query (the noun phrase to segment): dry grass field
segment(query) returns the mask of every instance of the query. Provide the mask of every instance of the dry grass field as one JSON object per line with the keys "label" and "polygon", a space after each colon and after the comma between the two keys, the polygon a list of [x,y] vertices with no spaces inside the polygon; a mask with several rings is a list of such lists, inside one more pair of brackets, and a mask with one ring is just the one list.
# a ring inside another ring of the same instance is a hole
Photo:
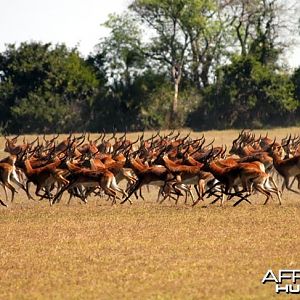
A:
{"label": "dry grass field", "polygon": [[[28,201],[23,192],[19,191],[15,203],[0,208],[0,299],[263,299],[282,298],[274,293],[274,284],[261,285],[261,279],[269,268],[276,272],[280,269],[300,269],[300,244],[299,240],[300,218],[300,196],[296,194],[284,193],[282,207],[274,200],[263,206],[263,197],[253,196],[252,205],[245,203],[233,208],[230,202],[223,207],[216,205],[208,206],[208,200],[193,208],[182,203],[176,206],[168,200],[161,205],[154,202],[157,192],[155,188],[150,188],[149,195],[144,188],[147,201],[135,200],[133,206],[128,204],[112,206],[103,199],[91,199],[87,205],[81,204],[75,200],[68,207],[65,200],[50,208],[47,202]],[[215,137],[215,145],[228,144],[237,136],[237,131],[212,131],[204,133],[208,141]],[[288,133],[299,133],[297,128],[269,130],[269,136],[283,137]],[[203,133],[192,133],[191,137],[196,137]],[[5,196],[0,189],[0,197]],[[0,145],[3,150],[3,138]],[[286,300],[290,296],[281,296]]]}

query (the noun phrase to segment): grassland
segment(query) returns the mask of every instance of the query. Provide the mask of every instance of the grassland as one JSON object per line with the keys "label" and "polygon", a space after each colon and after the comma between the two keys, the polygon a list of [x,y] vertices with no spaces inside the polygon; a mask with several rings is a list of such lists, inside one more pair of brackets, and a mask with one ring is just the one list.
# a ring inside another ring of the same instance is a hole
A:
{"label": "grassland", "polygon": [[[276,201],[272,201],[266,206],[262,206],[263,198],[255,196],[252,205],[244,203],[234,209],[230,202],[224,207],[201,205],[192,208],[181,203],[177,206],[170,202],[159,205],[154,202],[156,190],[151,187],[146,201],[137,200],[131,207],[129,204],[112,206],[103,199],[92,199],[86,206],[75,201],[68,207],[65,200],[51,208],[47,203],[35,202],[26,199],[23,192],[19,191],[16,201],[7,208],[0,208],[0,278],[1,282],[0,299],[197,299],[268,299],[277,298],[272,284],[261,285],[261,280],[267,270],[292,269],[300,269],[299,237],[300,219],[300,202],[299,195],[287,193],[283,196],[284,203],[279,207]],[[228,144],[237,135],[237,131],[205,132],[207,139],[216,138],[215,144]],[[283,137],[287,132],[298,133],[297,128],[270,130],[269,136]],[[201,133],[192,133],[193,138]]]}

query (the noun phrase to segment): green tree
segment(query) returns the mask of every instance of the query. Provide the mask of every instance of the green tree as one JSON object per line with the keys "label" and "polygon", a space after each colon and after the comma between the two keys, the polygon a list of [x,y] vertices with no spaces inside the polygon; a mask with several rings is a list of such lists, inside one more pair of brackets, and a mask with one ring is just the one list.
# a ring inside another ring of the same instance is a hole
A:
{"label": "green tree", "polygon": [[104,62],[102,65],[103,70],[105,70],[110,83],[117,81],[122,81],[124,86],[130,86],[131,82],[140,70],[144,68],[145,59],[142,52],[142,33],[140,28],[130,13],[124,13],[123,15],[113,14],[109,15],[108,20],[102,25],[111,31],[110,32],[109,36],[101,39],[100,43],[97,46],[97,53],[102,55]]}
{"label": "green tree", "polygon": [[183,15],[182,22],[182,29],[189,37],[189,49],[188,65],[186,68],[191,75],[192,82],[201,90],[203,88],[208,86],[211,80],[210,79],[211,74],[215,71],[216,66],[220,64],[220,60],[224,54],[226,46],[224,37],[228,26],[228,19],[222,16],[222,4],[215,0],[201,1],[187,1],[189,8],[189,14]]}
{"label": "green tree", "polygon": [[300,67],[296,68],[298,69],[295,69],[291,77],[291,79],[293,83],[294,89],[294,94],[293,92],[294,97],[296,100],[298,104],[298,108],[296,114],[296,125],[299,125],[300,109]]}
{"label": "green tree", "polygon": [[245,0],[239,0],[235,1],[229,1],[224,7],[224,12],[231,16],[231,34],[236,42],[231,45],[238,50],[242,56],[252,55],[263,64],[269,64],[273,65],[277,62],[278,57],[286,46],[283,41],[285,40],[283,37],[279,38],[281,32],[283,28],[291,27],[286,20],[283,19],[283,15],[286,14],[287,4],[279,0],[255,0],[251,1]]}
{"label": "green tree", "polygon": [[[216,84],[209,87],[206,91],[203,105],[200,109],[200,114],[205,124],[209,127],[223,128],[246,127],[255,127],[281,125],[282,124],[288,125],[289,117],[297,108],[299,104],[293,96],[293,85],[288,75],[284,73],[276,73],[273,69],[268,66],[264,65],[253,57],[249,56],[239,56],[233,60],[232,64],[223,67],[221,71],[219,72],[220,76]],[[194,119],[200,115],[194,114]]]}
{"label": "green tree", "polygon": [[95,55],[90,57],[89,61],[93,66],[99,79],[104,77],[105,86],[102,85],[100,92],[96,99],[94,107],[94,114],[95,118],[92,129],[100,128],[111,129],[115,126],[124,129],[125,125],[130,129],[141,129],[141,124],[138,118],[140,106],[142,105],[143,99],[141,95],[143,88],[136,85],[146,69],[145,64],[145,58],[141,50],[142,44],[141,30],[131,14],[125,13],[121,15],[112,14],[103,25],[110,31],[109,35],[101,40],[97,46]]}
{"label": "green tree", "polygon": [[1,96],[2,120],[8,123],[8,130],[16,132],[31,132],[42,131],[46,132],[59,131],[79,130],[86,126],[89,116],[93,101],[98,85],[98,81],[92,70],[79,55],[76,49],[68,50],[65,45],[56,45],[54,48],[50,43],[44,44],[35,42],[31,43],[22,43],[17,49],[15,45],[8,45],[6,51],[0,55],[0,86]]}
{"label": "green tree", "polygon": [[295,69],[293,74],[292,75],[292,81],[294,85],[294,94],[295,100],[296,98],[299,103],[300,106],[300,67],[296,69]]}
{"label": "green tree", "polygon": [[170,118],[170,126],[176,126],[176,122],[178,111],[178,101],[179,87],[181,82],[183,69],[184,67],[187,54],[187,49],[189,45],[189,36],[181,30],[182,23],[182,19],[187,19],[184,15],[189,14],[190,11],[187,2],[178,0],[175,1],[165,0],[160,1],[156,0],[136,0],[130,7],[141,19],[142,21],[154,31],[155,35],[151,40],[147,48],[148,54],[152,60],[156,60],[162,64],[162,67],[167,67],[170,73],[174,90]]}

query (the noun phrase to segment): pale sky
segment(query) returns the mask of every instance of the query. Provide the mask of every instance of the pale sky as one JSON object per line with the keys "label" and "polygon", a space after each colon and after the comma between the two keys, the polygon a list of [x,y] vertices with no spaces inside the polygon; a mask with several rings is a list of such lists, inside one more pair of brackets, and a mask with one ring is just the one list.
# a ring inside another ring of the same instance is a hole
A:
{"label": "pale sky", "polygon": [[[125,10],[128,5],[131,1],[129,0],[0,0],[1,13],[0,22],[0,53],[5,49],[5,44],[12,43],[18,44],[24,41],[34,41],[58,43],[64,43],[69,47],[78,46],[79,51],[85,56],[94,51],[94,46],[98,43],[100,38],[108,33],[100,24],[106,21],[109,13],[120,13]],[[300,45],[297,45],[287,53],[286,57],[288,62],[291,67],[296,67],[300,66]]]}
{"label": "pale sky", "polygon": [[34,41],[58,43],[64,43],[69,47],[73,47],[77,45],[80,52],[84,55],[86,55],[93,51],[95,45],[99,42],[99,38],[107,33],[105,29],[99,25],[106,21],[109,13],[120,13],[125,10],[130,0],[45,0],[0,0],[1,13],[0,22],[0,51],[2,52],[5,48],[5,44],[12,43],[18,44],[24,41]]}

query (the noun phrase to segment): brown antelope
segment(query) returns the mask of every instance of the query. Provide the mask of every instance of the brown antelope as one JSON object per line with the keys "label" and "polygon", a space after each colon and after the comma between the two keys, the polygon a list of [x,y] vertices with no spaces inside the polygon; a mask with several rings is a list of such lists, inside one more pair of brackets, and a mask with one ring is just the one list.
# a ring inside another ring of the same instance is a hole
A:
{"label": "brown antelope", "polygon": [[290,182],[290,178],[296,177],[298,180],[298,189],[300,189],[300,156],[295,156],[291,158],[283,159],[281,157],[278,153],[277,151],[277,147],[272,147],[269,152],[273,159],[273,163],[275,168],[279,174],[283,177],[282,192],[284,189],[284,187],[291,191],[299,194],[300,192],[292,188],[289,182]]}
{"label": "brown antelope", "polygon": [[[261,169],[257,164],[249,163],[238,163],[237,165],[230,167],[220,167],[216,162],[212,162],[206,165],[205,163],[205,168],[214,175],[214,176],[220,183],[224,185],[224,194],[230,195],[229,191],[233,188],[235,191],[235,195],[239,196],[240,200],[237,201],[234,206],[238,205],[241,201],[245,200],[249,202],[246,197],[242,197],[239,195],[243,192],[247,192],[248,196],[251,194],[253,188],[267,197],[264,204],[268,202],[269,198],[272,197],[271,193],[275,193],[278,197],[280,205],[281,203],[281,196],[278,190],[270,186],[269,181],[270,176],[261,170]],[[239,186],[242,186],[242,191],[239,191]],[[221,205],[223,202],[224,198],[222,198]]]}
{"label": "brown antelope", "polygon": [[132,171],[130,168],[126,168],[124,167],[126,160],[125,156],[122,154],[118,154],[112,160],[111,155],[105,155],[102,159],[95,157],[94,156],[89,159],[89,166],[91,170],[94,170],[106,168],[111,171],[112,171],[116,179],[117,184],[119,184],[122,180],[126,180],[129,184],[133,184],[136,180],[136,179],[132,173]]}
{"label": "brown antelope", "polygon": [[[104,193],[113,198],[112,204],[119,200],[123,203],[129,200],[130,195],[139,193],[142,199],[141,187],[152,185],[160,187],[158,198],[162,203],[168,196],[177,202],[180,196],[185,196],[185,204],[190,194],[194,205],[208,195],[222,196],[221,205],[226,194],[230,197],[235,196],[240,197],[234,205],[238,205],[242,201],[249,201],[248,197],[254,192],[262,193],[266,198],[265,203],[276,194],[281,204],[281,195],[273,178],[269,175],[274,163],[279,174],[285,178],[282,190],[286,187],[294,192],[300,193],[298,189],[293,189],[290,183],[290,177],[298,179],[298,186],[300,190],[300,165],[297,154],[300,148],[300,138],[290,135],[281,140],[281,144],[271,140],[268,136],[256,138],[252,132],[243,130],[233,142],[231,152],[241,157],[226,157],[226,148],[220,147],[212,147],[214,140],[206,146],[204,136],[198,139],[191,139],[189,134],[181,138],[179,132],[162,135],[158,133],[148,139],[144,139],[144,134],[133,143],[126,138],[126,132],[118,138],[115,130],[110,138],[104,133],[99,136],[97,140],[91,140],[89,134],[76,137],[70,134],[68,138],[58,144],[56,136],[47,140],[44,134],[42,145],[38,139],[30,143],[23,140],[23,144],[17,145],[18,136],[6,140],[5,150],[17,155],[16,167],[21,167],[27,178],[26,187],[23,186],[13,162],[9,162],[10,158],[0,161],[1,181],[8,201],[7,188],[11,191],[13,201],[17,185],[25,190],[30,199],[29,185],[32,181],[36,186],[35,194],[40,197],[49,199],[50,204],[58,202],[65,190],[85,202],[91,194]],[[14,166],[15,170],[11,173],[9,182],[5,171],[8,165]],[[124,179],[128,181],[127,188],[124,192],[117,184]],[[194,202],[191,185],[195,187],[199,199]],[[218,180],[221,188],[215,189],[209,185]],[[284,153],[288,155],[288,160],[281,157]],[[37,140],[37,146],[32,148]],[[162,194],[164,199],[159,199]]]}
{"label": "brown antelope", "polygon": [[30,149],[33,145],[38,139],[38,136],[33,142],[29,143],[25,143],[21,145],[16,145],[17,140],[18,136],[10,140],[6,137],[4,138],[6,139],[4,151],[9,153],[12,155],[18,155],[25,152],[26,150]]}
{"label": "brown antelope", "polygon": [[50,198],[49,188],[56,182],[60,183],[62,185],[68,184],[68,180],[64,179],[64,171],[56,168],[62,163],[60,159],[56,157],[54,162],[45,165],[41,167],[33,168],[28,158],[23,161],[21,160],[17,161],[18,166],[22,169],[25,174],[27,178],[26,185],[27,196],[32,199],[29,190],[29,183],[31,182],[36,185],[36,189],[35,194],[43,199],[46,195],[40,194],[41,189],[44,188],[46,189],[47,197],[49,200]]}
{"label": "brown antelope", "polygon": [[[102,170],[98,169],[95,172],[90,169],[79,167],[68,161],[67,165],[71,173],[68,177],[69,183],[61,189],[53,199],[51,204],[54,204],[62,195],[66,190],[69,190],[75,187],[81,186],[90,187],[96,187],[100,186],[107,195],[113,197],[113,201],[112,204],[116,203],[116,199],[121,200],[116,194],[116,190],[126,196],[127,196],[126,192],[119,188],[116,181],[114,174],[104,167]],[[130,204],[131,202],[129,198]]]}
{"label": "brown antelope", "polygon": [[[203,196],[205,189],[205,181],[211,178],[211,174],[206,172],[202,171],[203,164],[197,163],[197,165],[191,166],[189,165],[177,164],[168,158],[167,154],[163,155],[163,160],[167,168],[172,174],[176,176],[177,182],[176,180],[175,186],[178,186],[179,184],[192,185],[198,186],[198,190],[196,189],[198,196],[197,203],[200,199],[203,200]],[[186,204],[187,199],[186,197],[185,202]],[[193,198],[192,194],[190,193]],[[194,204],[194,199],[193,202]]]}
{"label": "brown antelope", "polygon": [[[6,202],[8,199],[6,188],[10,190],[12,194],[11,198],[11,202],[13,202],[15,193],[16,191],[14,187],[12,186],[11,181],[12,181],[25,191],[26,191],[25,187],[23,185],[19,180],[19,178],[16,172],[15,161],[16,163],[16,156],[14,155],[10,155],[10,156],[2,160],[0,164],[0,178],[2,185],[3,185],[6,197]],[[0,201],[2,205],[6,206],[2,200]]]}
{"label": "brown antelope", "polygon": [[[142,186],[147,185],[154,185],[160,187],[164,192],[166,190],[170,191],[170,187],[169,184],[173,181],[174,183],[175,176],[170,173],[166,167],[160,165],[148,166],[145,165],[133,158],[129,158],[128,161],[129,165],[133,170],[137,176],[137,180],[133,186],[129,189],[128,196],[120,203],[122,204],[126,202],[132,194],[139,190]],[[178,189],[174,189],[177,195],[182,193],[177,190]],[[165,193],[165,198],[169,197],[169,193]]]}
{"label": "brown antelope", "polygon": [[[238,167],[239,167],[241,171],[241,175],[242,186],[247,190],[250,195],[253,188],[259,192],[267,196],[266,201],[265,199],[264,205],[267,204],[270,197],[273,198],[271,193],[275,193],[277,195],[280,206],[281,204],[281,194],[278,189],[271,176],[263,171],[261,169],[257,164],[253,163],[239,163]],[[272,182],[273,186],[269,183]]]}

